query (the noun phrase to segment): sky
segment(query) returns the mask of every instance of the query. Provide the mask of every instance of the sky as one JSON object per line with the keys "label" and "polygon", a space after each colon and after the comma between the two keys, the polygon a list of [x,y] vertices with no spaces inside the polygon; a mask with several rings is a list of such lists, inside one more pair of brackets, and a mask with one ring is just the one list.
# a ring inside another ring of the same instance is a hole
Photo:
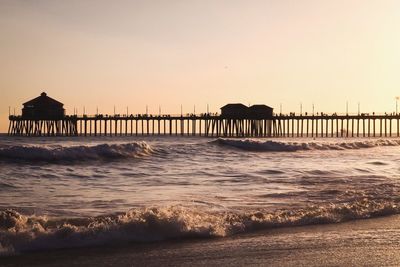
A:
{"label": "sky", "polygon": [[396,96],[400,96],[400,0],[337,0],[333,1],[309,0],[247,0],[162,0],[158,1],[48,0],[0,0],[0,132],[7,132],[9,107],[12,113],[20,114],[23,103],[39,95],[42,91],[65,104],[66,112],[72,114],[75,107],[81,115],[84,106],[87,114],[103,113],[113,114],[114,105],[117,113],[141,113],[145,113],[147,105],[149,113],[179,114],[182,106],[184,113],[205,111],[216,112],[227,103],[266,104],[284,113],[304,111],[311,112],[313,104],[316,112],[345,113],[347,102],[350,113],[357,113],[359,104],[361,112],[394,112],[396,108]]}

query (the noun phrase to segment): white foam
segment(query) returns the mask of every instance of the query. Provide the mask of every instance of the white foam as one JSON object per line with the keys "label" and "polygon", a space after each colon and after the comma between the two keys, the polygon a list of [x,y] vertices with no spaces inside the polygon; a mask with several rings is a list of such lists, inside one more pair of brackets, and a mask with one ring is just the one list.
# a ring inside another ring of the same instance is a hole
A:
{"label": "white foam", "polygon": [[228,146],[244,150],[255,151],[271,151],[280,152],[278,151],[287,152],[297,151],[312,150],[335,150],[358,149],[369,148],[381,146],[400,146],[400,140],[382,140],[384,139],[376,140],[350,141],[342,142],[327,142],[329,141],[317,142],[313,141],[309,142],[280,141],[276,141],[270,140],[266,141],[247,139],[240,140],[236,139],[228,139],[218,138],[215,142],[221,145]]}
{"label": "white foam", "polygon": [[145,142],[132,142],[134,143],[116,144],[102,144],[91,146],[72,146],[68,147],[62,146],[54,146],[50,147],[42,146],[25,146],[21,145],[17,146],[6,146],[0,147],[0,159],[21,160],[25,160],[30,161],[34,160],[45,161],[73,161],[118,158],[123,158],[138,157],[150,154],[154,150]]}
{"label": "white foam", "polygon": [[0,253],[5,254],[35,250],[45,250],[58,248],[77,247],[127,242],[145,242],[179,238],[208,237],[223,237],[238,233],[247,232],[260,229],[327,223],[334,223],[357,219],[361,219],[392,214],[396,214],[400,212],[399,204],[392,201],[363,199],[350,203],[322,206],[311,206],[303,209],[293,210],[279,210],[274,212],[262,211],[254,211],[242,212],[236,211],[214,212],[197,208],[185,208],[178,206],[143,208],[136,208],[122,214],[96,217],[55,219],[37,216],[25,216],[13,210],[0,211]]}

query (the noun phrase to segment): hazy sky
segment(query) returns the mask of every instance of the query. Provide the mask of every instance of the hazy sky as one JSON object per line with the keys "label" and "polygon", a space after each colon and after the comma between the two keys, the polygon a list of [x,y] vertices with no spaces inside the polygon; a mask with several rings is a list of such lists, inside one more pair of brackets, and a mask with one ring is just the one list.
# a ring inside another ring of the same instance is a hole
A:
{"label": "hazy sky", "polygon": [[160,105],[163,113],[180,113],[181,103],[185,112],[191,112],[196,104],[196,112],[204,112],[208,103],[211,111],[219,111],[219,107],[229,102],[264,103],[274,107],[277,112],[282,102],[283,112],[299,112],[299,105],[303,102],[303,111],[310,111],[314,102],[316,111],[331,112],[345,112],[347,100],[351,111],[356,113],[358,101],[363,112],[393,112],[395,108],[395,96],[400,95],[400,1],[369,0],[301,1],[297,0],[257,1],[214,0],[150,1],[91,1],[87,0],[71,1],[34,1],[0,0],[0,133],[7,130],[9,105],[20,113],[21,104],[45,91],[52,97],[64,103],[68,113],[72,113],[75,106],[81,114],[84,105],[88,113],[95,113],[98,105],[100,113],[112,113],[115,104],[119,113],[124,113],[128,105],[130,113],[144,113],[147,104],[151,113],[157,113]]}

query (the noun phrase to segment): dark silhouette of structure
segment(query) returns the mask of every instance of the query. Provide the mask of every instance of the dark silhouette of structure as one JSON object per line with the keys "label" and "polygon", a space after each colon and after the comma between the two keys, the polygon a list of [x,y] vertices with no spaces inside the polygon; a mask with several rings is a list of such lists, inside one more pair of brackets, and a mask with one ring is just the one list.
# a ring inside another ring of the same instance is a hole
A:
{"label": "dark silhouette of structure", "polygon": [[250,118],[255,119],[272,119],[273,117],[273,108],[270,107],[266,105],[253,105],[248,108],[249,116]]}
{"label": "dark silhouette of structure", "polygon": [[[128,115],[107,115],[99,114],[92,116],[65,115],[64,105],[43,93],[38,97],[25,103],[22,112],[22,116],[10,115],[8,134],[15,136],[80,136],[155,135],[196,135],[212,137],[379,137],[391,137],[394,132],[400,138],[400,114],[396,113],[379,115],[375,114],[339,115],[335,113],[330,115],[323,113],[315,115],[290,113],[289,115],[279,114],[273,114],[273,109],[265,105],[255,105],[248,107],[242,104],[227,104],[221,108],[221,115],[208,113],[198,115],[194,114],[182,115],[150,115],[146,114]],[[393,131],[394,126],[397,130]]]}
{"label": "dark silhouette of structure", "polygon": [[273,110],[271,107],[264,105],[255,105],[248,107],[243,104],[239,103],[234,104],[228,104],[222,107],[221,108],[221,114],[220,118],[223,119],[221,124],[217,126],[212,126],[212,131],[214,131],[214,127],[217,128],[217,133],[221,130],[226,136],[230,136],[235,135],[244,137],[245,136],[272,136],[272,130]]}
{"label": "dark silhouette of structure", "polygon": [[33,120],[62,120],[65,116],[65,110],[62,103],[51,98],[47,96],[47,95],[44,91],[40,96],[29,101],[23,104],[24,108],[22,110],[22,119]]}
{"label": "dark silhouette of structure", "polygon": [[234,103],[236,104],[228,104],[222,107],[221,108],[221,116],[222,118],[233,119],[272,119],[273,117],[273,108],[270,107],[266,105],[253,105],[249,107],[248,107],[243,104],[239,103]]}
{"label": "dark silhouette of structure", "polygon": [[242,119],[247,117],[248,115],[248,107],[243,104],[239,103],[234,103],[236,104],[228,104],[222,107],[221,108],[221,117],[223,118],[238,119]]}
{"label": "dark silhouette of structure", "polygon": [[29,101],[23,104],[22,115],[20,116],[9,116],[10,121],[8,133],[9,135],[30,136],[44,136],[78,135],[77,128],[77,116],[65,116],[65,110],[63,107],[63,103],[49,97],[44,91],[40,96]]}

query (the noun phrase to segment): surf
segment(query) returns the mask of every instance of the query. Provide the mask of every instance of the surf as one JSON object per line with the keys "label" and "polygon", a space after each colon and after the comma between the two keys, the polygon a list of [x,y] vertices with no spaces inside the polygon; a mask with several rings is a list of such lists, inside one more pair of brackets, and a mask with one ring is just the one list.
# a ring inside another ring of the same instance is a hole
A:
{"label": "surf", "polygon": [[0,255],[8,255],[21,252],[65,248],[94,246],[128,242],[146,243],[173,239],[204,238],[220,238],[242,233],[274,228],[345,222],[351,220],[372,218],[400,213],[399,203],[382,199],[370,199],[364,198],[351,203],[331,204],[320,206],[309,206],[301,209],[268,211],[259,210],[239,211],[228,210],[222,211],[212,211],[203,208],[176,206],[135,208],[125,212],[94,217],[74,218],[53,218],[44,216],[24,215],[12,209],[0,210]]}
{"label": "surf", "polygon": [[66,146],[56,145],[50,146],[28,145],[9,145],[0,147],[0,160],[43,161],[49,161],[53,162],[64,161],[82,161],[108,159],[135,158],[142,157],[151,154],[154,150],[150,145],[143,141],[141,142],[135,142],[120,144],[107,144],[107,143],[90,146],[85,145],[73,146]]}
{"label": "surf", "polygon": [[339,150],[362,149],[383,146],[400,146],[400,140],[385,140],[381,139],[377,140],[348,141],[344,142],[335,142],[323,141],[319,142],[313,141],[304,141],[300,142],[294,141],[261,140],[249,139],[228,139],[220,138],[211,142],[221,146],[234,148],[242,150],[265,152],[291,152],[302,151],[325,150]]}

